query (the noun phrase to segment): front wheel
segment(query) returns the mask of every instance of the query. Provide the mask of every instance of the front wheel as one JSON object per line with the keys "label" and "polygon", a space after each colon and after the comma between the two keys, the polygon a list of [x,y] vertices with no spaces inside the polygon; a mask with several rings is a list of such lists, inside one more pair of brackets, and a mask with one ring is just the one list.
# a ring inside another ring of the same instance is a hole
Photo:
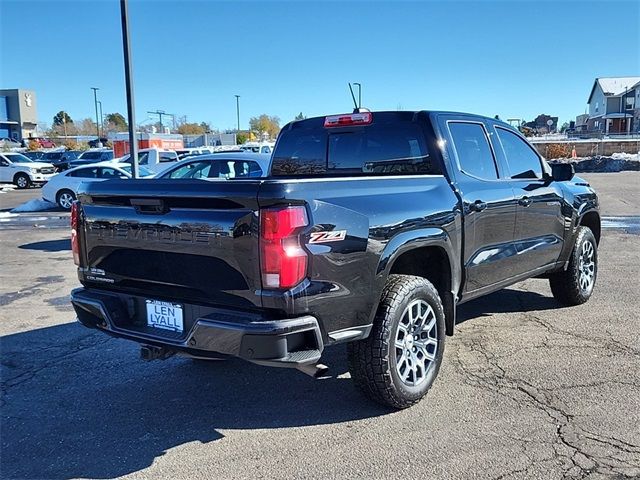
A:
{"label": "front wheel", "polygon": [[597,243],[591,230],[587,227],[579,227],[576,233],[575,241],[567,269],[563,271],[555,273],[550,276],[550,285],[553,296],[563,305],[572,306],[584,303],[591,297],[597,277]]}
{"label": "front wheel", "polygon": [[27,189],[31,185],[31,181],[29,177],[25,174],[22,173],[18,174],[14,177],[14,183],[17,187],[19,189]]}
{"label": "front wheel", "polygon": [[442,303],[435,287],[427,280],[421,277],[405,275],[390,275],[383,292],[372,330],[368,338],[360,341],[350,343],[347,348],[350,373],[355,385],[373,400],[386,406],[399,409],[406,408],[416,403],[428,392],[436,377],[443,358],[445,334],[445,318]]}

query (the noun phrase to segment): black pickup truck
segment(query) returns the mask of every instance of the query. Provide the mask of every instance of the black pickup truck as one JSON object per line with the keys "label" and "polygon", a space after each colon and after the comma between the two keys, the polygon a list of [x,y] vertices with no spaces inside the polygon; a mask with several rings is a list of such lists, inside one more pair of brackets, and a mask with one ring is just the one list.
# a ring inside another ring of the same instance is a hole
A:
{"label": "black pickup truck", "polygon": [[590,298],[596,279],[600,220],[596,192],[567,165],[549,166],[516,130],[499,121],[475,115],[444,112],[358,112],[310,119],[286,124],[277,141],[268,177],[259,179],[106,181],[87,185],[72,210],[72,247],[82,288],[72,291],[72,301],[81,324],[141,343],[144,359],[165,358],[175,353],[206,359],[235,356],[264,365],[296,368],[314,376],[323,375],[326,367],[318,363],[326,346],[347,342],[349,368],[356,385],[374,400],[396,408],[408,407],[422,398],[433,383],[442,361],[446,335],[454,334],[457,305],[531,277],[547,277],[559,304],[578,305]]}

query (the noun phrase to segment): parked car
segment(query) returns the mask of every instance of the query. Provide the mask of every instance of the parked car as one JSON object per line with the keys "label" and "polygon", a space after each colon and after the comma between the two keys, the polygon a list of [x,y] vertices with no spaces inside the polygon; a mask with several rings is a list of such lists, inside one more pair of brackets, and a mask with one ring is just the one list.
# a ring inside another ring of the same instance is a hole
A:
{"label": "parked car", "polygon": [[25,138],[21,141],[24,147],[28,147],[30,142],[35,141],[42,148],[55,148],[56,146],[54,142],[48,139],[41,137],[28,137],[30,138]]}
{"label": "parked car", "polygon": [[39,186],[47,182],[54,174],[55,170],[52,164],[44,162],[37,162],[19,153],[11,152],[2,152],[0,155],[0,182],[5,183],[13,183],[20,189],[25,189],[33,185]]}
{"label": "parked car", "polygon": [[228,153],[226,154],[214,154],[194,156],[188,158],[163,171],[156,177],[164,179],[225,179],[258,178],[265,176],[268,172],[271,155],[240,153]]}
{"label": "parked car", "polygon": [[58,172],[66,170],[70,167],[70,163],[74,160],[78,158],[82,153],[81,151],[65,150],[67,151],[55,151],[45,152],[41,160],[52,163]]}
{"label": "parked car", "polygon": [[198,147],[196,148],[190,148],[176,149],[175,151],[177,155],[179,160],[181,160],[187,157],[214,153],[213,149],[205,147]]}
{"label": "parked car", "polygon": [[163,180],[129,182],[117,181],[86,185],[72,211],[72,249],[82,287],[72,292],[72,303],[82,325],[140,343],[143,359],[164,359],[175,353],[204,358],[230,354],[258,364],[295,368],[314,376],[323,375],[327,367],[317,364],[325,347],[346,342],[349,368],[356,386],[372,399],[392,408],[406,408],[418,402],[432,386],[442,362],[446,335],[454,334],[457,305],[531,277],[548,277],[553,295],[563,305],[580,305],[589,299],[596,283],[600,224],[597,195],[585,180],[575,177],[570,164],[549,166],[519,132],[499,120],[461,113],[412,111],[366,112],[298,120],[280,130],[268,178],[233,181]]}
{"label": "parked car", "polygon": [[89,147],[94,148],[98,148],[106,146],[109,138],[103,137],[100,138],[95,139],[88,141],[88,143]]}
{"label": "parked car", "polygon": [[20,142],[14,139],[6,137],[0,137],[0,147],[5,148],[18,148],[22,146]]}
{"label": "parked car", "polygon": [[97,163],[114,159],[114,154],[113,150],[109,149],[97,149],[93,150],[88,150],[82,153],[75,159],[70,161],[70,167],[78,166],[79,165],[88,163]]}
{"label": "parked car", "polygon": [[249,142],[239,146],[240,150],[247,152],[267,154],[271,154],[274,149],[274,143],[267,143]]}
{"label": "parked car", "polygon": [[[53,176],[42,189],[42,195],[44,199],[50,202],[55,203],[62,208],[69,210],[76,197],[79,186],[83,183],[100,182],[105,180],[118,178],[123,179],[127,179],[131,178],[131,167],[128,165],[119,165],[112,162],[102,162],[84,166],[73,168]],[[144,167],[140,167],[140,176],[149,178],[154,174]]]}
{"label": "parked car", "polygon": [[26,152],[22,152],[22,154],[32,160],[41,160],[43,157],[45,153],[44,151],[24,151]]}
{"label": "parked car", "polygon": [[[138,150],[138,164],[146,167],[153,172],[158,173],[169,167],[173,163],[178,161],[178,156],[175,151],[171,150],[155,148],[147,148]],[[115,160],[118,162],[131,164],[132,162],[131,156],[128,154]]]}

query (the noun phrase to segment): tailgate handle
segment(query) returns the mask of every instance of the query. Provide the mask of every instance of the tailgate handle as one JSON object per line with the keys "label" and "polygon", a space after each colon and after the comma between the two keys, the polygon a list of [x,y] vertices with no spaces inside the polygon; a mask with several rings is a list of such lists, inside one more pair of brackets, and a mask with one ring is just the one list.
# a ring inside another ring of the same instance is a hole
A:
{"label": "tailgate handle", "polygon": [[161,199],[130,199],[130,203],[135,209],[137,213],[144,214],[164,214],[168,212],[168,208],[166,208],[165,202]]}

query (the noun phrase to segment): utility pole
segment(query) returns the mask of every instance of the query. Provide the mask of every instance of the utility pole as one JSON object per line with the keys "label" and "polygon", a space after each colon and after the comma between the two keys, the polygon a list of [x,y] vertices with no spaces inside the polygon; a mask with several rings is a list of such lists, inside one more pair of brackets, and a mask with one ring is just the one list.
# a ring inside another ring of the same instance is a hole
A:
{"label": "utility pole", "polygon": [[239,101],[240,95],[235,95],[236,99],[237,118],[237,132],[241,131],[240,130],[240,122],[239,105]]}
{"label": "utility pole", "polygon": [[96,118],[97,138],[98,143],[100,143],[100,131],[98,113],[98,108],[97,91],[100,88],[95,87],[91,87],[91,88],[94,92],[94,101]]}
{"label": "utility pole", "polygon": [[65,140],[66,142],[67,138],[66,118],[66,112],[62,112],[64,113],[62,119],[64,132]]}
{"label": "utility pole", "polygon": [[135,111],[134,106],[134,95],[131,62],[131,51],[129,39],[128,12],[128,0],[120,0],[121,19],[121,23],[123,43],[124,67],[125,73],[125,85],[127,100],[127,107],[129,134],[130,154],[132,161],[132,178],[135,179],[139,177],[138,158],[138,145],[136,135]]}
{"label": "utility pole", "polygon": [[102,111],[102,102],[100,101],[98,101],[99,106],[100,118],[100,124],[102,132],[102,136],[104,136],[104,119]]}
{"label": "utility pole", "polygon": [[148,111],[147,113],[160,116],[159,117],[159,119],[161,134],[163,131],[163,127],[162,116],[164,115],[166,116],[171,114],[166,114],[164,110],[157,110],[155,111]]}

